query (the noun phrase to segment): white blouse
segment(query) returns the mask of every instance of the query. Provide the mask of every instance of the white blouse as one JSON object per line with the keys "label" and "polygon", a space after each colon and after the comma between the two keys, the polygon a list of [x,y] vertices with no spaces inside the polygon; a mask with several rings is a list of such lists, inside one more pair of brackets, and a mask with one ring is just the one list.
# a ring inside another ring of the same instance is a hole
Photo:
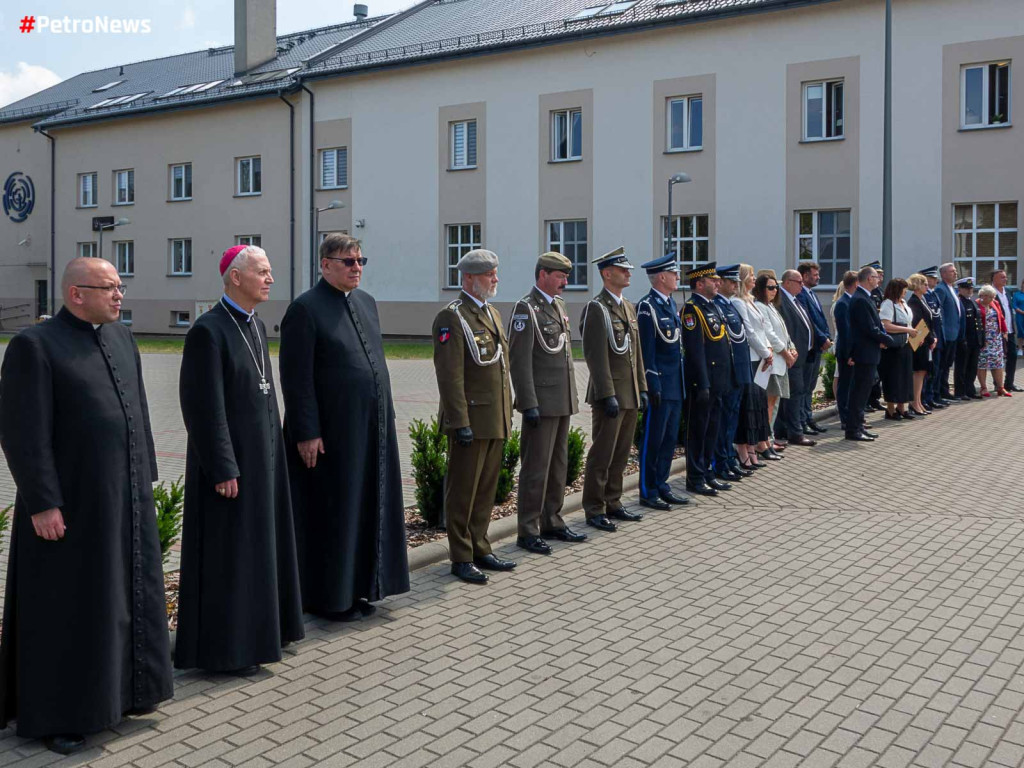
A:
{"label": "white blouse", "polygon": [[772,351],[765,329],[765,323],[758,310],[754,308],[752,302],[748,302],[737,296],[730,299],[742,319],[750,350],[750,361],[756,361],[766,359]]}
{"label": "white blouse", "polygon": [[773,349],[777,353],[789,349],[795,349],[784,321],[775,307],[770,304],[758,301],[754,305],[765,320],[766,335]]}
{"label": "white blouse", "polygon": [[898,304],[894,304],[893,300],[887,299],[882,302],[879,312],[880,319],[887,320],[895,325],[906,327],[910,325],[912,315],[911,311],[905,301],[901,300]]}

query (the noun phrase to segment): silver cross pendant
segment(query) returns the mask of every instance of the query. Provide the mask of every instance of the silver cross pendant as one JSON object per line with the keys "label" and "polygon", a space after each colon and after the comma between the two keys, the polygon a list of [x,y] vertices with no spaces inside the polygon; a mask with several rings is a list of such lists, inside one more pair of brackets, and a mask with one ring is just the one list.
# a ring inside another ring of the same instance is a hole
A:
{"label": "silver cross pendant", "polygon": [[259,385],[259,388],[263,394],[268,396],[270,391],[270,386],[268,382],[265,378],[261,378],[261,381]]}

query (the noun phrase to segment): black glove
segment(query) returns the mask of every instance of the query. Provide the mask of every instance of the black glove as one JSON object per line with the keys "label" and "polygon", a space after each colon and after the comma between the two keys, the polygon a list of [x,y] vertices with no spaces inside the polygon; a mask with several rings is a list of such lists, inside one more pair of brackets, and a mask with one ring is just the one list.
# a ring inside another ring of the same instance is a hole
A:
{"label": "black glove", "polygon": [[650,392],[648,393],[651,405],[655,408],[660,408],[662,401],[662,397],[660,391],[656,392]]}
{"label": "black glove", "polygon": [[704,405],[708,404],[710,400],[710,389],[706,388],[702,388],[697,390],[696,397],[697,403]]}
{"label": "black glove", "polygon": [[455,432],[455,439],[457,444],[463,447],[469,447],[474,439],[473,432],[471,427],[463,427],[457,429]]}
{"label": "black glove", "polygon": [[610,396],[604,400],[604,412],[607,417],[613,419],[617,417],[619,413],[619,404],[617,398],[614,396]]}
{"label": "black glove", "polygon": [[650,406],[650,402],[649,397],[647,392],[640,392],[640,411],[643,412],[647,410]]}
{"label": "black glove", "polygon": [[540,424],[540,417],[539,408],[534,407],[523,411],[523,424],[534,428]]}

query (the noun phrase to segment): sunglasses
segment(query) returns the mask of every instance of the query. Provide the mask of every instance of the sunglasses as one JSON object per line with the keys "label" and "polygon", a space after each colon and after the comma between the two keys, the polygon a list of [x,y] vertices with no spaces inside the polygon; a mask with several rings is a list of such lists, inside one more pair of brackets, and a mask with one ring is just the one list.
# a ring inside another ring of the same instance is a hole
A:
{"label": "sunglasses", "polygon": [[768,285],[767,287],[766,285],[766,290],[778,290],[778,285]]}
{"label": "sunglasses", "polygon": [[368,259],[365,257],[356,258],[352,257],[334,257],[328,256],[324,259],[340,261],[347,267],[353,267],[358,263],[359,266],[366,266]]}

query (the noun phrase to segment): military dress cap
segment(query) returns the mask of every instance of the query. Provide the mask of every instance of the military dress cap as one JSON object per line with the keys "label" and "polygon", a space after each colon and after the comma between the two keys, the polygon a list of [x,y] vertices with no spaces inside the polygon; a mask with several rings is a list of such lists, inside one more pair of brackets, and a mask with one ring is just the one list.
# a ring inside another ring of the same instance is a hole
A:
{"label": "military dress cap", "polygon": [[568,273],[572,270],[573,266],[572,262],[565,256],[556,252],[551,251],[543,253],[538,259],[537,264],[538,268],[550,271],[560,271]]}
{"label": "military dress cap", "polygon": [[629,269],[635,268],[628,260],[625,255],[624,247],[621,246],[597,258],[592,261],[599,270],[614,266]]}
{"label": "military dress cap", "polygon": [[874,269],[878,271],[882,271],[882,266],[880,261],[876,260],[863,266],[865,267],[869,267]]}
{"label": "military dress cap", "polygon": [[676,256],[675,252],[670,252],[662,256],[656,258],[641,265],[642,268],[650,275],[671,271],[678,273],[680,270],[676,260]]}
{"label": "military dress cap", "polygon": [[735,264],[722,267],[717,269],[717,273],[720,278],[727,280],[738,282],[740,278],[739,277],[740,264]]}
{"label": "military dress cap", "polygon": [[935,265],[920,270],[919,273],[926,277],[932,277],[939,278],[939,267]]}
{"label": "military dress cap", "polygon": [[973,288],[975,284],[972,275],[967,277],[961,278],[955,281],[955,285],[959,288]]}
{"label": "military dress cap", "polygon": [[692,269],[685,273],[686,278],[690,280],[708,277],[717,277],[719,276],[716,271],[716,262],[708,262],[708,263],[696,266]]}
{"label": "military dress cap", "polygon": [[494,252],[484,249],[476,249],[468,252],[461,258],[457,264],[457,269],[464,275],[480,275],[491,271],[498,267],[498,257]]}

